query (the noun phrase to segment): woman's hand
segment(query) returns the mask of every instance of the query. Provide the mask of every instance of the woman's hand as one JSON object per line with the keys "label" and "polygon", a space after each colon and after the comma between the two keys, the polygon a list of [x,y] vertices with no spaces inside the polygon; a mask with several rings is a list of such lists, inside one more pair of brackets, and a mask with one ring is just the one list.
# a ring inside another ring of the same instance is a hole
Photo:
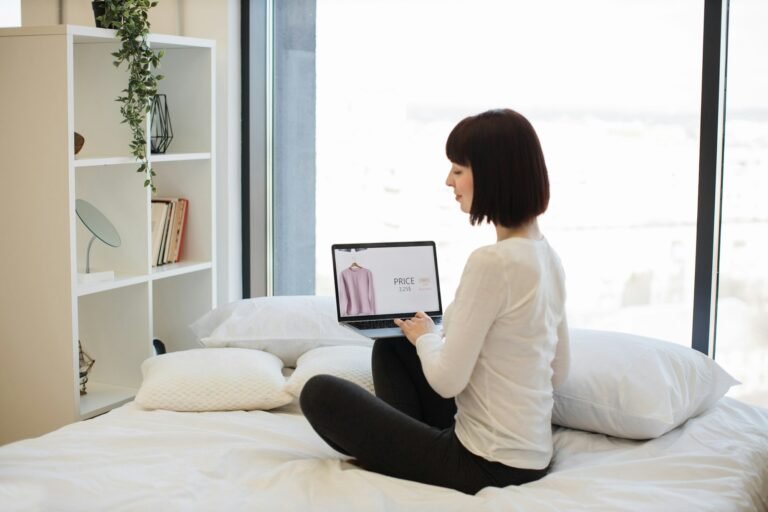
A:
{"label": "woman's hand", "polygon": [[401,329],[409,341],[414,345],[419,337],[424,334],[433,332],[435,326],[433,320],[423,312],[417,312],[413,318],[404,320],[400,319],[394,319],[395,324]]}

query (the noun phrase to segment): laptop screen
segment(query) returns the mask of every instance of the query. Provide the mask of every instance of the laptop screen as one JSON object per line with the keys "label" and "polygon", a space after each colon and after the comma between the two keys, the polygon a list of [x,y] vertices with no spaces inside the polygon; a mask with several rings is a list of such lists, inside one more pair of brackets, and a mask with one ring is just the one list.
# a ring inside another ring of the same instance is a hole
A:
{"label": "laptop screen", "polygon": [[332,248],[338,320],[407,317],[424,310],[430,316],[441,315],[442,311],[436,253],[435,242],[391,242],[363,244],[334,244]]}

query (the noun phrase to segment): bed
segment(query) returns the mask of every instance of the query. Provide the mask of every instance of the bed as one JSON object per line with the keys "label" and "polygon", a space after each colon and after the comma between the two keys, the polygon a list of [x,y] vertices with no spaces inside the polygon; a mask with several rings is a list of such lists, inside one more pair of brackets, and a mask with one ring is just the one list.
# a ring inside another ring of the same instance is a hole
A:
{"label": "bed", "polygon": [[[262,339],[260,349],[237,347],[231,336],[226,348],[209,346],[175,358],[157,357],[144,368],[145,383],[134,401],[94,419],[75,423],[45,435],[0,447],[0,511],[246,510],[391,511],[502,511],[623,510],[768,511],[768,411],[722,396],[708,396],[656,433],[647,429],[659,428],[661,416],[638,428],[638,418],[627,416],[630,405],[622,405],[622,417],[598,417],[603,429],[642,429],[624,434],[649,439],[633,439],[567,426],[554,425],[555,456],[551,472],[543,479],[520,487],[486,488],[472,496],[452,490],[391,478],[361,469],[327,446],[314,432],[300,412],[295,396],[311,373],[334,372],[369,388],[365,344],[346,340],[337,344],[303,345],[289,366],[284,363],[293,356],[283,352],[280,357],[266,350]],[[260,381],[245,382],[256,374],[250,366],[226,388],[205,377],[198,388],[211,391],[201,402],[201,392],[188,390],[203,363],[213,374],[219,362],[229,376],[245,353],[254,355]],[[250,410],[212,410],[230,390],[228,400],[245,394],[236,386],[247,386],[259,406],[228,403],[226,407]],[[573,346],[576,375],[589,368],[595,358],[580,341]],[[556,404],[556,421],[566,424],[574,406],[561,401]],[[172,374],[167,364],[182,365],[187,375]],[[153,400],[166,400],[164,407],[148,407]],[[659,378],[645,374],[646,387],[654,388],[648,381]],[[654,402],[663,402],[666,397],[656,394]],[[672,401],[676,410],[688,405]],[[642,357],[632,358],[635,370]],[[702,368],[694,368],[701,381]],[[716,368],[710,359],[702,362]],[[626,356],[627,344],[620,347]]]}

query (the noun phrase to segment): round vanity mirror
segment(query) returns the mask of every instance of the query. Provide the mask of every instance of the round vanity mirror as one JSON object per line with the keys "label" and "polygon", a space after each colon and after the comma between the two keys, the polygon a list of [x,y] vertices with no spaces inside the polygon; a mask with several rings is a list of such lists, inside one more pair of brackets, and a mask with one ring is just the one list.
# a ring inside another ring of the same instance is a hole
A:
{"label": "round vanity mirror", "polygon": [[77,216],[83,223],[93,236],[88,245],[86,256],[86,273],[90,273],[90,252],[93,241],[97,238],[106,244],[112,247],[119,247],[121,244],[121,239],[119,234],[113,225],[103,214],[103,213],[90,203],[81,199],[76,199],[75,203]]}

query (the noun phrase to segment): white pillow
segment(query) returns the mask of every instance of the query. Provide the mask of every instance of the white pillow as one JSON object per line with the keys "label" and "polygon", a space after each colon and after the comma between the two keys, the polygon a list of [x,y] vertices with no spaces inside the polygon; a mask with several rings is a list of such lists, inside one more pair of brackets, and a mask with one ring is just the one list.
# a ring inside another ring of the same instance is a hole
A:
{"label": "white pillow", "polygon": [[204,346],[211,347],[235,347],[257,349],[272,353],[281,358],[286,366],[295,367],[297,358],[310,349],[323,346],[346,345],[372,346],[372,340],[340,325],[337,320],[335,298],[323,296],[274,296],[240,300],[220,307],[204,315],[190,326]]}
{"label": "white pillow", "polygon": [[291,394],[298,397],[307,380],[316,375],[323,374],[331,375],[348,380],[359,385],[370,392],[374,393],[371,364],[371,348],[358,346],[334,346],[330,347],[322,347],[311,350],[299,357],[296,368],[287,381],[286,390]]}
{"label": "white pillow", "polygon": [[285,391],[285,378],[282,374],[282,361],[274,355],[261,351],[233,348],[195,349],[169,353],[149,358],[142,363],[143,382],[134,401],[146,409],[162,409],[178,411],[197,411],[266,410],[285,405],[294,398]]}
{"label": "white pillow", "polygon": [[571,365],[568,378],[556,392],[552,422],[562,426],[631,439],[644,439],[655,438],[671,430],[710,407],[738,382],[710,358],[691,348],[656,339],[624,333],[581,329],[570,329]]}

